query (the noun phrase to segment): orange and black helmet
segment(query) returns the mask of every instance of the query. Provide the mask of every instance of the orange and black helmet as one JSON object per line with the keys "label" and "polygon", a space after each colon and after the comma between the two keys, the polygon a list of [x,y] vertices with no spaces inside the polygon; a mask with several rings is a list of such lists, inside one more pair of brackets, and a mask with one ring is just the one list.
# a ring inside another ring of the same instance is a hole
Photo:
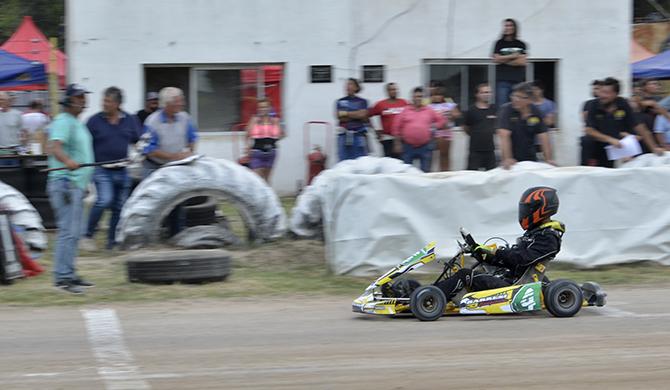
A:
{"label": "orange and black helmet", "polygon": [[526,190],[521,197],[519,204],[519,222],[524,230],[528,230],[534,228],[542,221],[557,213],[559,205],[559,200],[555,189],[548,187],[533,187]]}

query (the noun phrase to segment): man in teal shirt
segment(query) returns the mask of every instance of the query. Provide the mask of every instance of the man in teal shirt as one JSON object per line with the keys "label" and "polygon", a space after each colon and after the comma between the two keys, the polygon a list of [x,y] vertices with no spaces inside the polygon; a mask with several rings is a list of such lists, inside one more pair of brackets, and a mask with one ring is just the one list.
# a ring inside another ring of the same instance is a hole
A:
{"label": "man in teal shirt", "polygon": [[54,211],[58,230],[56,247],[54,253],[54,282],[56,287],[64,291],[75,294],[83,294],[83,288],[95,286],[76,275],[75,262],[78,252],[78,242],[82,232],[83,199],[94,168],[79,166],[94,161],[91,135],[88,129],[77,118],[86,107],[86,89],[76,84],[70,84],[66,90],[64,100],[60,102],[64,107],[64,112],[56,116],[49,129],[49,168],[67,168],[67,169],[49,172],[47,190],[51,205]]}

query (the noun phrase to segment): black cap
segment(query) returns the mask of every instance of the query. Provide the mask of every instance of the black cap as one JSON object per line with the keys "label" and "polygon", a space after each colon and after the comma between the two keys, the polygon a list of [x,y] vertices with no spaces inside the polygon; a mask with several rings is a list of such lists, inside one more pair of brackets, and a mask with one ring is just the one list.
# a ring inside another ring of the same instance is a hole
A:
{"label": "black cap", "polygon": [[68,104],[69,97],[70,98],[76,96],[82,96],[91,92],[87,90],[82,86],[78,84],[74,83],[67,85],[65,92],[63,100],[59,103],[64,105]]}
{"label": "black cap", "polygon": [[158,100],[159,98],[159,94],[156,92],[148,92],[146,96],[146,101],[154,100]]}
{"label": "black cap", "polygon": [[78,84],[73,83],[68,85],[65,92],[65,97],[82,96],[85,94],[89,94],[91,92],[87,90],[82,86]]}

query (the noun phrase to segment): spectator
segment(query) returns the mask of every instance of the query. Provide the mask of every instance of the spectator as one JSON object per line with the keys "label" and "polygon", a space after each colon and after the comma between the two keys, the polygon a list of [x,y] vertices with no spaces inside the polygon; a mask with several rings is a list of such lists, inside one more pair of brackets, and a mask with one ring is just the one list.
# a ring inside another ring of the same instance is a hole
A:
{"label": "spectator", "polygon": [[367,139],[368,104],[366,100],[356,95],[361,89],[359,82],[353,78],[348,78],[346,86],[346,94],[348,95],[336,101],[336,115],[339,121],[339,125],[342,130],[338,135],[338,152],[340,160],[354,159],[368,154]]}
{"label": "spectator", "polygon": [[398,93],[398,88],[396,84],[392,82],[386,85],[386,89],[388,98],[377,102],[369,111],[369,117],[380,116],[382,130],[376,130],[377,137],[382,145],[385,157],[401,158],[401,156],[394,151],[394,138],[392,135],[393,122],[397,115],[401,113],[404,108],[408,103],[403,99],[397,97]]}
{"label": "spectator", "polygon": [[43,111],[43,103],[39,100],[33,100],[30,104],[29,109],[24,112],[21,117],[22,125],[21,124],[22,129],[25,133],[27,138],[32,138],[43,132],[49,123],[50,119]]}
{"label": "spectator", "polygon": [[[128,146],[137,142],[140,135],[140,127],[136,118],[122,110],[123,96],[122,91],[116,87],[109,87],[104,91],[103,104],[103,111],[96,114],[88,120],[87,125],[92,137],[95,163],[125,159],[128,157]],[[80,243],[80,247],[85,250],[92,251],[98,250],[93,239],[100,219],[106,209],[111,209],[111,214],[107,236],[107,249],[112,250],[115,244],[116,227],[119,221],[121,211],[128,196],[131,182],[125,167],[111,167],[99,166],[94,169],[93,179],[96,189],[96,200],[89,213],[87,229]]]}
{"label": "spectator", "polygon": [[430,107],[445,118],[445,127],[440,130],[436,129],[434,133],[437,149],[438,147],[440,158],[440,171],[448,171],[450,167],[450,144],[453,137],[451,128],[454,126],[454,121],[462,116],[455,102],[451,99],[446,99],[443,85],[439,82],[432,82],[430,92],[431,92]]}
{"label": "spectator", "polygon": [[81,235],[84,195],[90,180],[93,169],[79,165],[93,162],[93,150],[90,131],[77,118],[86,106],[86,89],[76,84],[71,84],[66,88],[64,100],[60,103],[64,105],[64,112],[56,116],[50,126],[49,137],[49,168],[68,168],[68,169],[48,172],[47,190],[50,202],[55,214],[58,231],[53,259],[54,263],[54,281],[57,288],[73,294],[83,294],[82,288],[95,286],[77,275],[75,261],[77,256],[78,242]]}
{"label": "spectator", "polygon": [[285,136],[281,128],[279,118],[271,115],[271,109],[269,100],[263,98],[258,100],[257,105],[257,113],[249,120],[246,130],[247,139],[254,143],[250,146],[250,168],[253,170],[267,182],[269,183],[269,179],[276,156],[276,142]]}
{"label": "spectator", "polygon": [[659,103],[662,98],[660,95],[660,85],[658,81],[654,79],[646,79],[639,82],[639,93],[633,95],[630,102],[638,114],[638,120],[643,123],[650,130],[654,129],[654,125],[656,118],[660,115],[670,117],[670,115],[666,109],[662,107]]}
{"label": "spectator", "polygon": [[468,164],[467,170],[489,170],[495,168],[497,164],[496,161],[494,140],[496,116],[496,107],[490,103],[491,95],[491,89],[488,84],[484,83],[477,86],[475,92],[476,100],[474,105],[469,109],[465,115],[464,126],[464,131],[470,136]]}
{"label": "spectator", "polygon": [[505,103],[509,102],[510,93],[514,85],[525,80],[525,75],[527,59],[527,47],[526,43],[518,39],[519,31],[517,22],[513,19],[504,19],[502,37],[495,44],[493,54],[493,61],[497,64],[496,69],[496,100],[499,108]]}
{"label": "spectator", "polygon": [[556,107],[555,103],[551,100],[546,98],[544,95],[545,88],[543,83],[539,80],[535,80],[532,85],[533,97],[532,101],[535,106],[539,109],[542,115],[542,118],[546,126],[550,128],[554,128],[556,124]]}
{"label": "spectator", "polygon": [[587,113],[586,134],[592,143],[592,147],[586,164],[593,166],[614,167],[613,162],[608,159],[605,148],[608,144],[617,147],[621,147],[619,140],[625,136],[634,132],[641,136],[649,149],[658,154],[662,154],[664,150],[656,145],[650,132],[645,128],[644,124],[639,123],[635,118],[633,110],[627,101],[619,95],[620,88],[618,80],[609,77],[604,80],[598,91],[598,101],[591,105]]}
{"label": "spectator", "polygon": [[592,99],[587,100],[583,103],[582,112],[583,121],[586,122],[587,114],[590,109],[592,105],[597,104],[599,95],[599,90],[604,81],[600,80],[594,80],[591,84],[592,89],[591,91]]}
{"label": "spectator", "polygon": [[670,120],[666,117],[660,115],[656,117],[655,122],[653,129],[656,136],[656,139],[659,145],[665,149],[666,151],[670,151]]}
{"label": "spectator", "polygon": [[147,117],[156,111],[158,107],[159,94],[155,92],[148,92],[146,96],[144,108],[138,111],[136,114],[140,125],[143,126],[145,121]]}
{"label": "spectator", "polygon": [[546,126],[541,118],[541,111],[531,103],[532,93],[531,83],[526,82],[515,85],[511,96],[512,100],[501,107],[498,116],[498,132],[502,154],[502,164],[504,168],[508,169],[517,162],[524,161],[537,161],[535,143],[536,138],[540,143],[544,159],[547,163],[555,165],[552,156],[550,144]]}
{"label": "spectator", "polygon": [[[21,116],[21,112],[15,109],[11,108],[11,96],[6,92],[0,90],[0,146],[5,148],[19,145],[20,143],[22,125]],[[14,166],[18,165],[18,160],[12,159],[0,159],[0,166]]]}
{"label": "spectator", "polygon": [[[189,115],[184,110],[184,96],[181,89],[173,87],[164,87],[159,93],[159,101],[160,109],[150,115],[145,121],[145,128],[149,135],[149,142],[143,151],[146,157],[143,163],[144,177],[148,176],[155,170],[167,162],[182,160],[194,154],[197,137],[197,130]],[[177,206],[168,217],[170,225],[170,234],[175,235],[182,229],[184,217],[182,206]]]}
{"label": "spectator", "polygon": [[395,138],[395,143],[396,153],[402,153],[403,162],[411,165],[415,159],[420,159],[420,167],[422,171],[429,172],[431,167],[433,149],[432,134],[431,127],[442,129],[445,125],[446,121],[444,117],[436,112],[432,109],[423,105],[423,87],[418,87],[413,90],[412,105],[405,108],[395,119],[393,125],[393,134]]}
{"label": "spectator", "polygon": [[[591,107],[598,102],[598,92],[602,84],[602,80],[595,80],[591,83],[592,91],[591,93],[593,98],[584,102],[582,109],[582,119],[586,124],[587,114]],[[581,151],[580,160],[581,165],[584,166],[589,165],[588,161],[589,157],[592,153],[594,140],[590,137],[585,134],[580,138]]]}

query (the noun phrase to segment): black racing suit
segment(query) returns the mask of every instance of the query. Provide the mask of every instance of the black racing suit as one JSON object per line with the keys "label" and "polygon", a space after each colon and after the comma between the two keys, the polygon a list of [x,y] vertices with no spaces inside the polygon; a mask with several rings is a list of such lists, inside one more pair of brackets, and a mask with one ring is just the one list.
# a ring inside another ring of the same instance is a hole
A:
{"label": "black racing suit", "polygon": [[478,291],[510,286],[524,274],[528,268],[543,260],[554,258],[560,250],[562,238],[565,228],[563,224],[557,221],[549,221],[533,229],[527,231],[518,239],[516,244],[509,248],[503,247],[497,250],[493,258],[486,259],[487,264],[499,267],[494,274],[487,273],[466,268],[461,269],[450,277],[435,284],[445,293],[449,300],[465,287],[469,291]]}

